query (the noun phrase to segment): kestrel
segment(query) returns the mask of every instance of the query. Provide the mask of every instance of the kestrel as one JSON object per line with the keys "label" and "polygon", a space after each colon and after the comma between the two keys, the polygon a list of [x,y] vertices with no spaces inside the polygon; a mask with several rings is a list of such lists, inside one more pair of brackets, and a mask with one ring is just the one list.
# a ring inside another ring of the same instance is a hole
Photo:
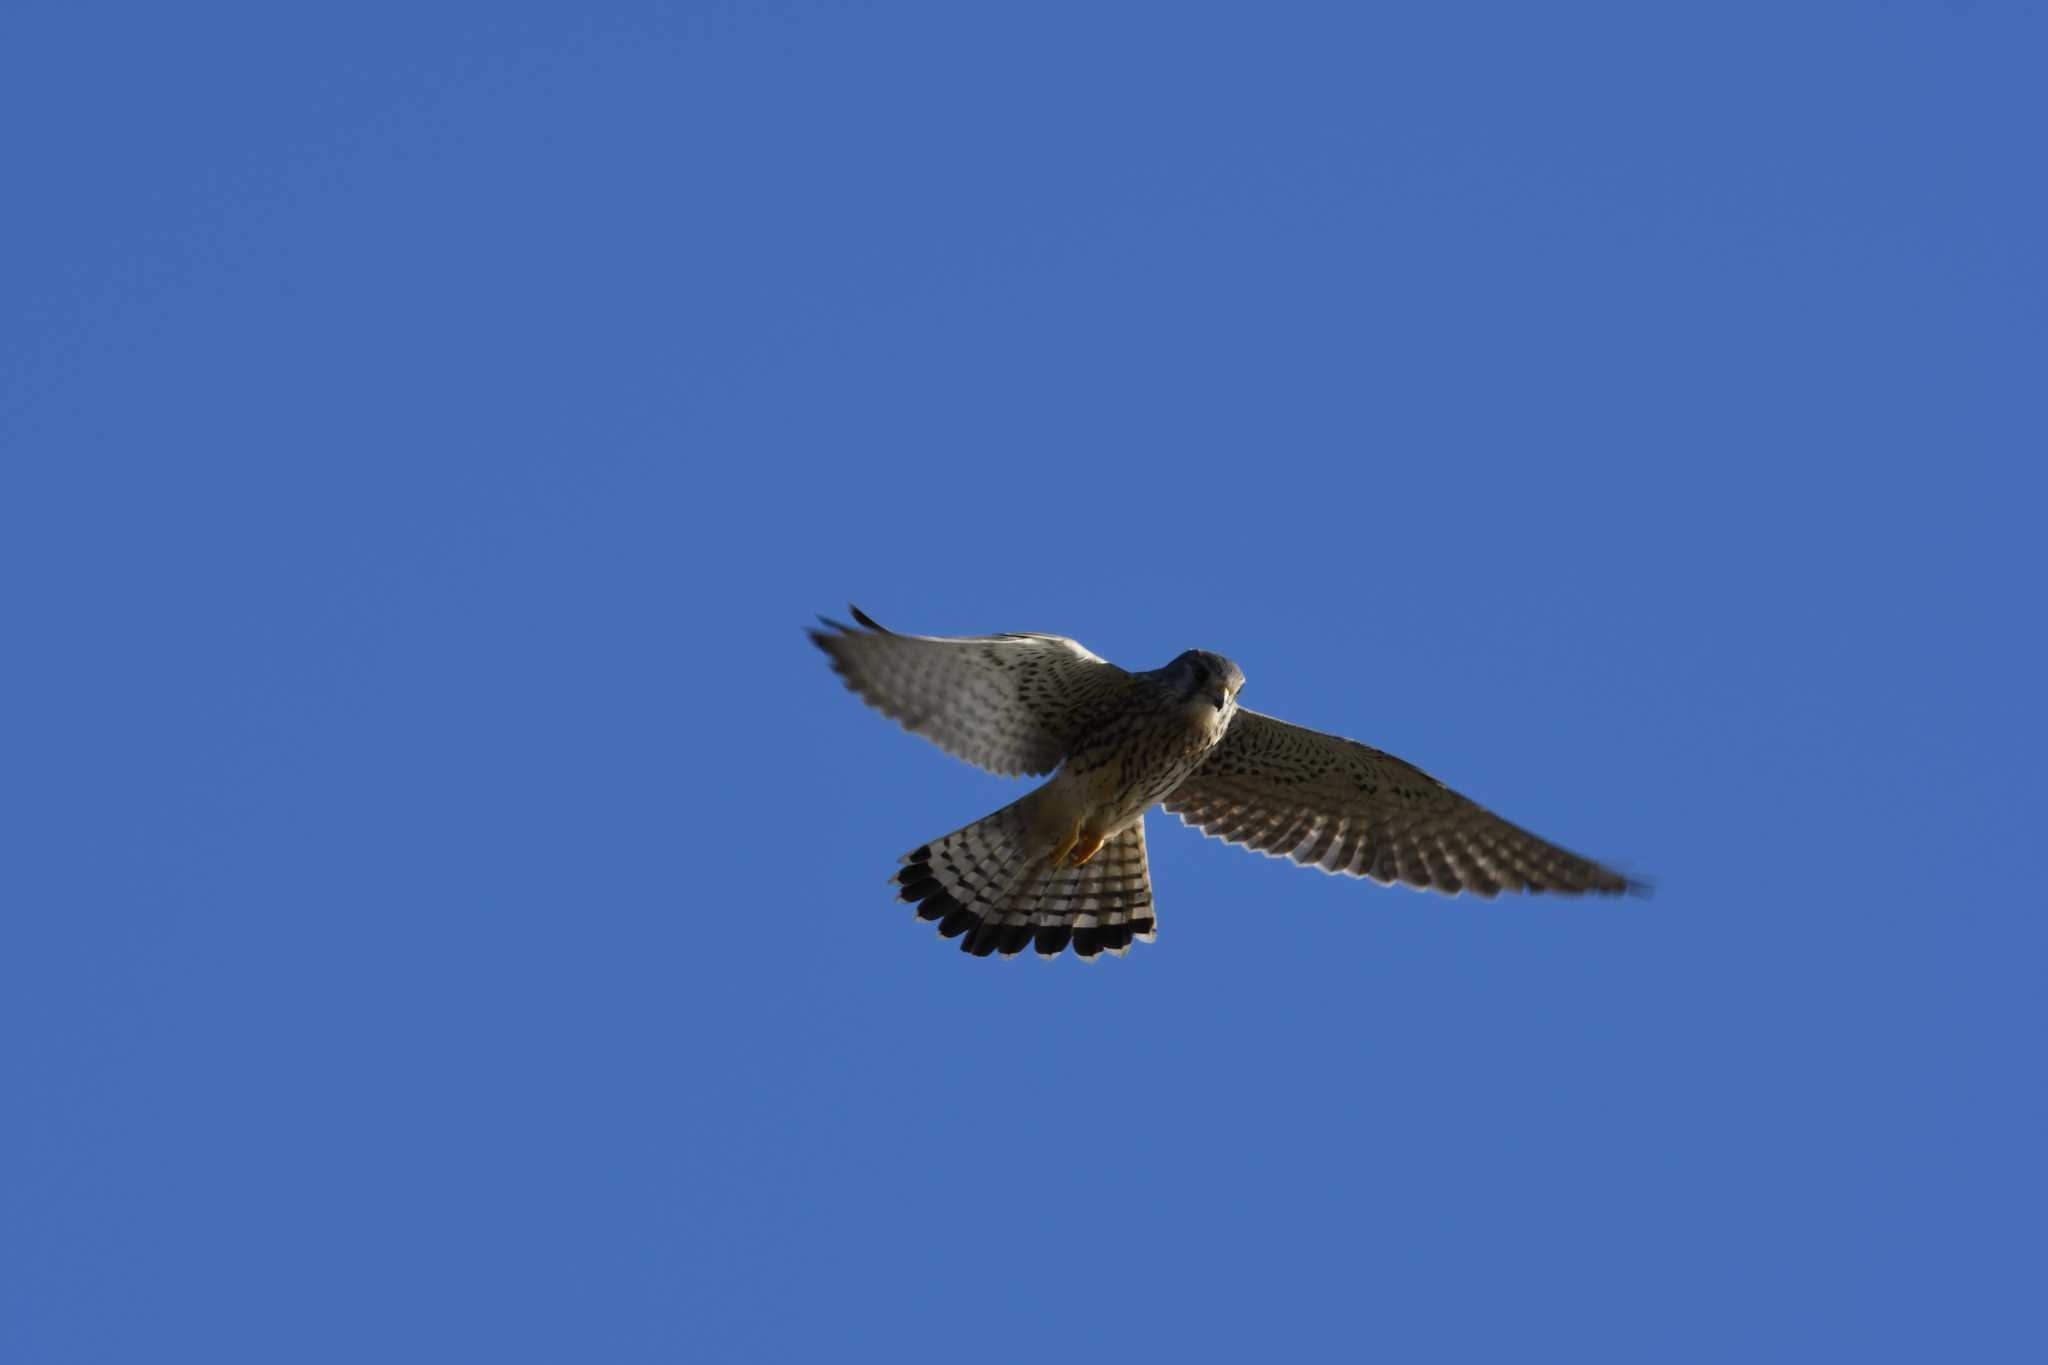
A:
{"label": "kestrel", "polygon": [[1402,760],[1352,740],[1308,730],[1239,706],[1242,669],[1220,654],[1190,649],[1160,669],[1129,673],[1065,637],[1037,633],[953,638],[897,635],[853,608],[857,628],[821,617],[830,630],[810,632],[849,687],[872,706],[956,756],[1002,775],[1054,775],[1019,801],[905,855],[894,878],[899,897],[970,954],[1058,956],[1070,943],[1083,960],[1155,939],[1156,920],[1145,847],[1144,814],[1157,803],[1207,835],[1330,872],[1455,894],[1625,892],[1642,885],[1509,823]]}

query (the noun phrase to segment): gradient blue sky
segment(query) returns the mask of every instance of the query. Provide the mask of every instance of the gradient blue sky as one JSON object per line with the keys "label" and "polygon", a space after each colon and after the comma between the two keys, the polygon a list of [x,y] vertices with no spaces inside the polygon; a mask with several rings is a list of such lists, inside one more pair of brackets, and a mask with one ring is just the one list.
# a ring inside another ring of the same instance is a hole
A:
{"label": "gradient blue sky", "polygon": [[[0,1035],[0,1358],[28,1362],[1246,1359],[1765,1361],[2041,1359],[2048,985],[2040,709],[2048,21],[2020,5],[1411,6],[14,4],[0,12],[0,453],[7,649]],[[1105,965],[966,960],[888,899],[894,858],[1021,791],[905,736],[843,692],[801,630],[850,599],[903,630],[1059,630],[1136,667],[1200,645],[1243,664],[1249,705],[1386,746],[1535,829],[1658,881],[1649,903],[1449,902],[1280,866],[1151,818],[1161,939]]]}

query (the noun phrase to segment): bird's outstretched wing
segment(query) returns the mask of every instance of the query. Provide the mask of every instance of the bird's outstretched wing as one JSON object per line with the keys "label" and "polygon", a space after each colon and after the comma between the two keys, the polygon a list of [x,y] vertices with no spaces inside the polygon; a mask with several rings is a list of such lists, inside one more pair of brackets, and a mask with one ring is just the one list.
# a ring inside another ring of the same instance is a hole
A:
{"label": "bird's outstretched wing", "polygon": [[901,635],[885,630],[857,608],[850,608],[859,628],[822,618],[830,630],[810,632],[849,687],[871,705],[958,757],[999,774],[1042,774],[1057,768],[1079,736],[1124,701],[1131,676],[1070,639],[1041,633],[949,638]]}
{"label": "bird's outstretched wing", "polygon": [[1533,835],[1490,812],[1399,758],[1351,740],[1310,730],[1241,708],[1222,742],[1191,777],[1163,801],[1164,808],[1211,836],[1332,872],[1457,894],[1464,890],[1487,898],[1503,890],[1565,893],[1642,891],[1643,885]]}

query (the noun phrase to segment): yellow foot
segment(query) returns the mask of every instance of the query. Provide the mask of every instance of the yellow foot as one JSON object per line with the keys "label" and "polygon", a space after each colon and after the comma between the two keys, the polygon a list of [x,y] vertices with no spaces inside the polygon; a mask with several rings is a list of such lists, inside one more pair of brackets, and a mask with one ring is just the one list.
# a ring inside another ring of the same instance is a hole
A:
{"label": "yellow foot", "polygon": [[1100,850],[1104,842],[1104,835],[1091,831],[1082,831],[1075,846],[1071,851],[1068,866],[1079,867],[1089,862]]}
{"label": "yellow foot", "polygon": [[1075,825],[1063,835],[1051,855],[1050,866],[1055,869],[1079,867],[1093,858],[1104,844],[1105,837],[1101,832],[1091,829],[1083,821],[1077,821]]}
{"label": "yellow foot", "polygon": [[1078,823],[1074,829],[1065,834],[1051,856],[1050,865],[1057,870],[1066,866],[1066,859],[1069,853],[1073,851],[1079,839],[1080,833]]}

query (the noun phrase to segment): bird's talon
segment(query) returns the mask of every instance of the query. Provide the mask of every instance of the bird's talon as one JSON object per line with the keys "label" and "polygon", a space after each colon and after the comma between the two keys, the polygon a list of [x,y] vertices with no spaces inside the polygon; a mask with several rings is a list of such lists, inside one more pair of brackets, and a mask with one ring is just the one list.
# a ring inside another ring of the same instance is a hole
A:
{"label": "bird's talon", "polygon": [[1078,824],[1075,829],[1067,833],[1051,855],[1050,864],[1055,870],[1067,866],[1066,859],[1075,848],[1079,840]]}

